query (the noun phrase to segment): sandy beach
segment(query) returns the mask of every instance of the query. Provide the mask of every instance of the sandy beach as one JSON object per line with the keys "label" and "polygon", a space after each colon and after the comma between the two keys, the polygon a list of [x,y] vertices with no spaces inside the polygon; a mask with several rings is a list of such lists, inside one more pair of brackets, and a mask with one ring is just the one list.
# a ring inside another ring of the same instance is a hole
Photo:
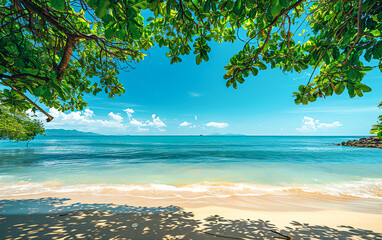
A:
{"label": "sandy beach", "polygon": [[382,219],[380,215],[348,212],[342,211],[300,212],[270,212],[246,211],[215,207],[206,207],[204,208],[179,210],[175,212],[127,214],[104,211],[90,210],[51,214],[34,214],[0,215],[0,225],[2,230],[0,234],[1,239],[130,239],[224,239],[228,238],[241,239],[382,239],[380,223]]}
{"label": "sandy beach", "polygon": [[[147,239],[282,239],[382,239],[382,225],[381,202],[354,198],[334,198],[291,196],[267,196],[247,198],[226,198],[190,201],[175,199],[155,199],[100,195],[96,196],[72,195],[63,194],[54,196],[21,196],[10,201],[10,197],[1,197],[0,212],[12,210],[29,212],[33,214],[1,214],[0,228],[4,230],[0,235],[0,239]],[[41,210],[45,213],[32,213]]]}

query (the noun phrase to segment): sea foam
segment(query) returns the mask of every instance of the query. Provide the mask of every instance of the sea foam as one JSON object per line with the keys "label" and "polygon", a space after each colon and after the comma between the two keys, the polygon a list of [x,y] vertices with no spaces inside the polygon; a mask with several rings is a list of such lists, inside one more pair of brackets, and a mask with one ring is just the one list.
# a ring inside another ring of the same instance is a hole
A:
{"label": "sea foam", "polygon": [[352,181],[324,184],[278,185],[280,186],[249,183],[204,182],[199,183],[178,185],[156,184],[79,184],[67,185],[57,182],[34,182],[0,183],[0,197],[11,197],[41,194],[47,195],[64,194],[96,195],[135,196],[157,199],[174,198],[182,198],[186,199],[215,197],[216,198],[224,198],[238,196],[288,195],[309,194],[313,194],[327,196],[341,196],[361,198],[382,199],[382,179],[365,178],[358,181]]}

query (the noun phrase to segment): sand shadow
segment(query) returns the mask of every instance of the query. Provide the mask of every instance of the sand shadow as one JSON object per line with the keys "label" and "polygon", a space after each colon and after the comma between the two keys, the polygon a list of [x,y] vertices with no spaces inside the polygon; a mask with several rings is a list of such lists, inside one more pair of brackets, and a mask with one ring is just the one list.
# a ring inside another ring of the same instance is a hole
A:
{"label": "sand shadow", "polygon": [[290,238],[299,239],[382,239],[382,234],[367,230],[354,228],[350,226],[342,226],[338,228],[331,228],[326,226],[312,225],[292,222],[290,227],[279,229],[269,221],[257,220],[232,220],[223,218],[219,216],[211,216],[201,221],[195,219],[192,213],[173,206],[160,208],[150,208],[108,204],[76,204],[64,205],[67,199],[46,198],[31,200],[6,200],[0,201],[0,239],[107,239],[238,239],[286,239]]}

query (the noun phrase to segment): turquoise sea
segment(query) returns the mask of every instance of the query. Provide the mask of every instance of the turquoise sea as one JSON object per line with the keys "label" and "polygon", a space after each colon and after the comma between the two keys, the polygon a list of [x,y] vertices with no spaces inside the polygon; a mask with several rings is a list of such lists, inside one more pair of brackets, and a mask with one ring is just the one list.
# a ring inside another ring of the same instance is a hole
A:
{"label": "turquoise sea", "polygon": [[334,196],[345,196],[372,199],[382,199],[382,149],[355,148],[333,145],[344,141],[356,139],[358,137],[316,137],[242,136],[121,136],[59,137],[39,137],[27,146],[23,143],[0,142],[0,197],[6,198],[38,194],[71,193],[131,195],[147,191],[149,196],[161,197],[170,194],[186,195],[195,191],[200,196],[218,196],[222,197],[240,195],[285,194],[296,191]]}

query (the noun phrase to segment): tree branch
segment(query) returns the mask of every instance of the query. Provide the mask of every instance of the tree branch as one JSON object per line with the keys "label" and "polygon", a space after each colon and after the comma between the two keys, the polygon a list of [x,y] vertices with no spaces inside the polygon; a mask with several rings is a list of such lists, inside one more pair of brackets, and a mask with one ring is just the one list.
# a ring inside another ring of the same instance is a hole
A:
{"label": "tree branch", "polygon": [[72,53],[74,48],[77,41],[78,40],[76,40],[70,36],[68,36],[65,47],[64,52],[64,54],[59,65],[57,69],[57,78],[60,82],[62,80],[66,69],[72,56]]}
{"label": "tree branch", "polygon": [[353,45],[348,47],[350,47],[350,49],[344,61],[344,64],[346,61],[349,57],[355,46],[358,42],[360,36],[363,35],[362,25],[361,21],[362,9],[362,0],[359,0],[358,8],[357,19],[357,35]]}
{"label": "tree branch", "polygon": [[37,79],[42,80],[46,82],[50,81],[50,79],[46,77],[39,76],[27,73],[22,73],[24,74],[18,74],[10,76],[9,75],[1,74],[0,73],[0,78],[4,78],[13,80],[15,79],[28,77],[32,77]]}
{"label": "tree branch", "polygon": [[18,93],[20,95],[25,99],[31,104],[34,106],[41,112],[48,117],[46,120],[48,122],[52,121],[53,119],[53,117],[39,106],[25,95],[12,85],[8,84],[7,84],[3,82],[3,84],[8,86]]}
{"label": "tree branch", "polygon": [[[266,29],[270,30],[269,31],[265,43],[262,48],[263,49],[266,43],[269,41],[270,33],[274,25],[280,17],[288,12],[292,9],[295,8],[303,2],[305,0],[300,0],[298,1],[287,8],[283,9],[273,20],[269,25],[265,27],[261,30],[254,36],[244,45],[243,49],[245,49],[246,45],[248,45],[250,41],[254,39],[258,34],[263,32]],[[256,54],[255,58],[256,58],[258,54]],[[262,50],[258,52],[260,53]]]}

